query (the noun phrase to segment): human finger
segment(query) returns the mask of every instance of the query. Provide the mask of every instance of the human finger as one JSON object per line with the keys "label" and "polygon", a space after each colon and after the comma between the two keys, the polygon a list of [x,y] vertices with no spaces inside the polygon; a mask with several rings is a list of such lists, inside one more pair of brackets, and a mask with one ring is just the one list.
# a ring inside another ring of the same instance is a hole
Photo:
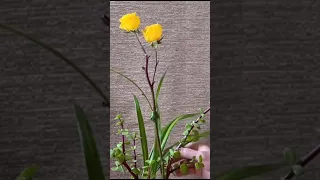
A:
{"label": "human finger", "polygon": [[189,148],[181,148],[180,150],[180,154],[181,158],[190,159],[192,159],[194,156],[199,157],[197,156],[202,155],[202,152]]}

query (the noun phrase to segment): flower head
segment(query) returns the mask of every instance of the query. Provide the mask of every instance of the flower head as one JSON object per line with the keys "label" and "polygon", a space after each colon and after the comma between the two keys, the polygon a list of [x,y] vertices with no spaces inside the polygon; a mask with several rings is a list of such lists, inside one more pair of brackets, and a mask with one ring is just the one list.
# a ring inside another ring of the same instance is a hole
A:
{"label": "flower head", "polygon": [[148,43],[150,43],[161,40],[162,36],[162,26],[159,24],[154,24],[149,26],[148,26],[143,30],[143,34],[145,39]]}
{"label": "flower head", "polygon": [[140,17],[136,15],[136,12],[133,13],[124,15],[121,19],[119,19],[120,24],[119,28],[128,32],[137,30],[139,28],[140,24]]}

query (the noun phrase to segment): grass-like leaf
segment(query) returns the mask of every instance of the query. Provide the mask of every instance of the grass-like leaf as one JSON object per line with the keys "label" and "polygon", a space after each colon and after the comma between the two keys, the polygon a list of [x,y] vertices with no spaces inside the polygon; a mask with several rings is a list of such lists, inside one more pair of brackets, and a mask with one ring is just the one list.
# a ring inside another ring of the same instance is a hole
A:
{"label": "grass-like leaf", "polygon": [[262,165],[248,166],[239,168],[223,173],[215,178],[213,179],[218,180],[241,180],[247,178],[256,176],[271,172],[272,171],[278,170],[286,166],[286,164],[284,163],[278,163],[274,164],[268,164]]}
{"label": "grass-like leaf", "polygon": [[146,166],[147,165],[145,161],[148,160],[148,143],[145,130],[144,122],[140,106],[138,99],[135,95],[134,98],[135,105],[137,116],[139,128],[141,140],[142,153],[143,153],[144,166]]}
{"label": "grass-like leaf", "polygon": [[157,103],[158,101],[158,99],[160,92],[163,82],[164,78],[166,74],[167,70],[166,70],[164,74],[162,76],[159,82],[156,93],[156,99],[155,97],[156,101]]}
{"label": "grass-like leaf", "polygon": [[159,128],[158,130],[160,138],[161,136],[161,117],[159,105],[158,100],[160,93],[161,88],[163,83],[164,78],[166,74],[167,70],[166,70],[164,74],[162,76],[159,82],[156,93],[155,100],[156,107],[159,117],[158,115],[157,127]]}
{"label": "grass-like leaf", "polygon": [[15,180],[32,180],[32,179],[35,175],[39,167],[35,165],[32,166],[24,169]]}
{"label": "grass-like leaf", "polygon": [[194,117],[199,115],[199,113],[195,113],[193,114],[189,114],[181,115],[176,118],[164,127],[162,130],[161,143],[162,141],[161,147],[164,148],[165,148],[165,146],[170,135],[173,129],[176,125],[176,124],[182,120],[183,120]]}
{"label": "grass-like leaf", "polygon": [[96,146],[96,142],[91,129],[90,124],[82,108],[76,104],[74,104],[74,108],[76,113],[78,125],[78,130],[80,138],[82,144],[83,152],[84,153],[89,180],[105,180],[99,154]]}
{"label": "grass-like leaf", "polygon": [[26,38],[35,43],[41,46],[51,52],[57,57],[61,59],[75,70],[87,80],[89,83],[98,93],[104,100],[107,106],[110,106],[109,99],[95,83],[77,66],[74,63],[59,52],[53,48],[43,42],[32,37],[21,31],[4,24],[0,23],[0,28],[2,28],[21,36]]}
{"label": "grass-like leaf", "polygon": [[146,99],[148,103],[150,108],[152,109],[151,103],[150,102],[143,90],[131,79],[122,73],[120,73],[120,72],[115,70],[111,68],[110,70],[113,72],[117,73],[118,74],[126,79],[135,85],[139,90],[145,98]]}
{"label": "grass-like leaf", "polygon": [[[177,117],[169,123],[162,129],[161,134],[161,148],[164,149],[166,145],[168,139],[172,131],[175,126],[179,121],[194,117],[199,115],[199,113],[195,113],[193,114],[189,114],[181,115]],[[158,156],[158,154],[156,154],[154,148],[151,151],[150,155],[150,159],[153,160],[157,158]],[[159,163],[155,163],[152,168],[152,172],[156,172],[156,171],[160,164]]]}

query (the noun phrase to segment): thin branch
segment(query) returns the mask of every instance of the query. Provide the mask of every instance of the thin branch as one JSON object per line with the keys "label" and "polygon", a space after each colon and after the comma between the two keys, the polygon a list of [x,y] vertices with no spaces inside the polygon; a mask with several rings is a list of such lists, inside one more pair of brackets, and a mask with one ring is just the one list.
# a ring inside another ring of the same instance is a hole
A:
{"label": "thin branch", "polygon": [[[296,164],[303,166],[302,167],[306,166],[311,160],[313,160],[320,152],[320,144],[317,144],[319,145],[310,152],[302,159]],[[284,178],[285,180],[289,180],[295,175],[293,171],[292,170],[291,168],[290,172],[288,172]]]}
{"label": "thin branch", "polygon": [[159,63],[158,59],[157,50],[158,49],[154,48],[155,52],[155,56],[156,62],[155,66],[154,71],[153,77],[152,84],[153,85],[155,81],[154,81],[157,68],[157,67]]}
{"label": "thin branch", "polygon": [[[187,138],[194,127],[193,123],[190,129],[191,130],[188,130],[187,136],[186,134],[182,142],[180,142],[178,146],[176,148],[177,151],[180,147],[181,149],[182,144],[187,140]],[[199,121],[202,117],[203,116],[199,116],[197,120],[195,121],[194,122],[194,123],[198,123]],[[210,107],[203,113],[204,114],[205,114],[209,112],[210,111]]]}
{"label": "thin branch", "polygon": [[137,167],[137,160],[136,149],[135,145],[136,147],[136,133],[133,139],[134,151],[133,150],[134,154],[134,161],[135,159],[134,165],[136,169]]}
{"label": "thin branch", "polygon": [[146,51],[139,38],[137,34],[137,32],[134,32],[135,35],[143,51],[145,55],[146,57],[147,55]]}
{"label": "thin branch", "polygon": [[[131,169],[129,165],[127,163],[125,159],[124,160],[122,163],[126,168],[130,174],[135,178],[133,179],[138,179],[138,175],[134,174]],[[122,149],[124,156],[125,154],[125,135],[122,135]],[[124,128],[123,123],[121,123],[121,129],[123,130]]]}
{"label": "thin branch", "polygon": [[[175,168],[174,168],[169,171],[169,175],[167,175],[167,179],[169,179],[170,174],[171,174],[180,169],[180,166],[179,166]],[[194,167],[194,165],[192,164],[187,164],[187,167],[191,168],[189,167]]]}

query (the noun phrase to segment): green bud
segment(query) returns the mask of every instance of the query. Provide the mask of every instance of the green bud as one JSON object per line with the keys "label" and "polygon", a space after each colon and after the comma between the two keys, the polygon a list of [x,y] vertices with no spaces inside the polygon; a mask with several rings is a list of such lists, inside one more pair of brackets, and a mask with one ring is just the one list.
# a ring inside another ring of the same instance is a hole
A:
{"label": "green bud", "polygon": [[202,155],[199,155],[199,162],[202,162],[203,160],[203,159]]}

